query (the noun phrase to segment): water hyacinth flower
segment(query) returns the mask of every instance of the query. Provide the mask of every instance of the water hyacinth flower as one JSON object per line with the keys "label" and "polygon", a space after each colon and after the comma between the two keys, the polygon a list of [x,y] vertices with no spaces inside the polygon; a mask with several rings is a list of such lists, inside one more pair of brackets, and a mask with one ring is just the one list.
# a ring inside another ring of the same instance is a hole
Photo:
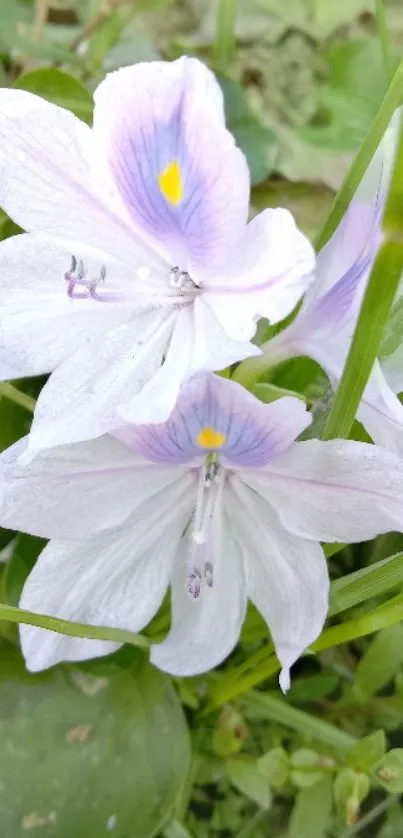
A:
{"label": "water hyacinth flower", "polygon": [[[298,356],[307,356],[315,360],[325,371],[333,386],[337,387],[343,371],[368,280],[381,238],[381,220],[392,168],[401,113],[400,108],[396,113],[344,217],[333,235],[317,256],[316,278],[306,293],[302,306],[293,322],[263,347],[267,357],[273,364]],[[385,365],[376,362],[364,392],[357,416],[375,442],[403,456],[403,406],[395,394],[403,391],[403,352],[400,348]]]}
{"label": "water hyacinth flower", "polygon": [[25,91],[0,89],[0,205],[27,233],[0,244],[0,362],[12,367],[20,377],[54,371],[38,400],[30,438],[32,449],[99,436],[124,422],[164,421],[173,408],[183,376],[198,369],[219,369],[261,351],[250,342],[260,315],[276,323],[291,311],[310,282],[314,263],[313,250],[286,210],[265,210],[248,224],[249,173],[246,161],[225,125],[222,93],[212,73],[199,60],[184,57],[172,62],[139,63],[108,75],[96,90],[92,129],[69,112]]}
{"label": "water hyacinth flower", "polygon": [[[171,630],[163,642],[152,647],[151,658],[155,665],[175,675],[195,675],[216,666],[232,651],[238,639],[249,598],[267,621],[282,668],[280,682],[284,691],[289,685],[289,668],[321,631],[327,611],[329,582],[326,563],[320,541],[357,542],[403,526],[403,472],[399,458],[373,445],[346,441],[294,441],[311,421],[303,402],[290,396],[265,406],[239,385],[209,373],[198,373],[183,386],[176,408],[167,422],[157,425],[128,427],[97,439],[39,452],[31,463],[22,465],[19,457],[28,443],[22,439],[0,456],[0,525],[51,538],[25,584],[20,604],[22,608],[87,623],[140,631],[156,613],[170,585],[172,607]],[[79,660],[108,653],[117,647],[113,643],[73,638],[25,625],[20,627],[23,652],[29,669],[36,672],[59,661]]]}

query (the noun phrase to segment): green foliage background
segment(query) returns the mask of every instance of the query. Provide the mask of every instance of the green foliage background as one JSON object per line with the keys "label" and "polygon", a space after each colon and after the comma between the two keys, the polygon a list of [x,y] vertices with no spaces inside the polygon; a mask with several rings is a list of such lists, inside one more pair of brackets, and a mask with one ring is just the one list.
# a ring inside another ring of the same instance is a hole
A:
{"label": "green foliage background", "polygon": [[[403,536],[394,533],[356,547],[333,546],[327,550],[332,584],[329,621],[320,638],[294,669],[291,691],[283,698],[277,686],[278,665],[267,629],[257,612],[250,608],[237,649],[219,669],[199,678],[171,680],[151,667],[147,659],[147,641],[162,638],[169,625],[169,607],[166,603],[142,637],[115,631],[113,637],[127,643],[115,656],[84,664],[60,666],[39,676],[26,673],[18,646],[17,622],[31,622],[31,614],[17,610],[22,585],[43,545],[40,540],[0,529],[0,833],[3,838],[22,838],[28,834],[54,838],[153,838],[349,838],[399,838],[403,833],[403,580]],[[277,204],[290,208],[304,231],[322,244],[339,220],[397,104],[403,100],[403,6],[401,0],[375,3],[371,0],[83,0],[0,0],[0,83],[35,92],[91,121],[92,91],[106,72],[134,61],[176,57],[185,52],[198,55],[212,66],[224,91],[228,124],[248,158],[252,176],[252,212]],[[247,365],[238,374],[266,402],[288,390],[300,395],[313,408],[315,435],[365,437],[363,429],[352,418],[381,339],[381,352],[387,355],[402,342],[401,305],[391,310],[393,291],[382,290],[380,276],[386,266],[402,268],[403,255],[392,241],[402,228],[402,165],[396,172],[384,223],[386,238],[371,279],[344,380],[334,401],[325,376],[314,363],[303,359],[282,365],[257,384]],[[28,431],[35,399],[43,382],[32,380],[0,384],[0,451]],[[89,630],[76,624],[61,624],[44,616],[40,623],[79,636]],[[0,215],[0,239],[18,230],[4,214]],[[112,638],[110,629],[94,628],[92,636]]]}

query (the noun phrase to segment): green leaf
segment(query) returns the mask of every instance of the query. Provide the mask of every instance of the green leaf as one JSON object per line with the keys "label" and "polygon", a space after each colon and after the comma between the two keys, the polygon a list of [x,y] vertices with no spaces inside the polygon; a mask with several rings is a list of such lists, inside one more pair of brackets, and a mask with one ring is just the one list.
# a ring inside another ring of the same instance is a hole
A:
{"label": "green leaf", "polygon": [[0,799],[0,819],[4,835],[25,838],[30,828],[34,834],[55,835],[59,838],[84,838],[112,834],[117,838],[126,838],[133,833],[134,823],[136,838],[152,838],[168,818],[186,778],[190,758],[187,728],[179,702],[168,678],[148,665],[140,654],[133,669],[119,670],[110,678],[97,678],[87,675],[85,691],[72,681],[67,671],[61,668],[36,676],[27,674],[15,651],[3,646],[1,657],[0,690],[0,717],[2,793]]}
{"label": "green leaf", "polygon": [[398,748],[390,751],[374,766],[373,771],[382,786],[390,792],[394,794],[398,794],[403,793],[403,749]]}
{"label": "green leaf", "polygon": [[332,674],[318,674],[300,678],[294,678],[291,684],[291,688],[287,694],[287,699],[293,703],[310,702],[318,701],[326,697],[336,689],[340,681],[339,676]]}
{"label": "green leaf", "polygon": [[252,393],[261,401],[264,403],[270,403],[280,398],[287,397],[294,397],[306,402],[306,400],[303,395],[294,391],[287,389],[268,383],[257,383],[252,389]]}
{"label": "green leaf", "polygon": [[330,238],[341,220],[362,179],[377,148],[396,108],[402,103],[403,60],[401,61],[394,76],[381,105],[375,117],[370,130],[365,139],[343,183],[335,198],[331,211],[317,239],[316,244],[318,251],[322,248]]}
{"label": "green leaf", "polygon": [[370,782],[367,774],[358,773],[349,768],[344,768],[339,773],[335,779],[333,786],[333,790],[336,806],[341,815],[345,817],[348,825],[352,825],[356,821],[359,811],[360,805],[367,796],[370,789]]}
{"label": "green leaf", "polygon": [[268,780],[270,786],[277,789],[284,785],[288,778],[289,772],[289,760],[286,752],[282,747],[278,747],[272,749],[258,759],[257,764],[258,769],[263,776]]}
{"label": "green leaf", "polygon": [[314,751],[305,747],[294,752],[290,759],[290,778],[293,784],[300,788],[309,788],[319,781],[324,771],[320,766],[318,754]]}
{"label": "green leaf", "polygon": [[354,737],[329,723],[310,714],[288,705],[284,699],[256,691],[251,690],[247,695],[242,696],[241,701],[245,708],[258,712],[260,717],[290,728],[305,736],[309,736],[318,741],[323,742],[340,751],[348,751],[356,741]]}
{"label": "green leaf", "polygon": [[226,761],[226,767],[229,778],[235,787],[245,795],[256,803],[263,809],[270,809],[271,797],[269,785],[266,778],[262,775],[257,766],[256,762],[246,757],[238,757]]}
{"label": "green leaf", "polygon": [[340,613],[374,597],[381,595],[390,590],[403,584],[403,553],[398,553],[367,567],[361,569],[332,582],[330,594],[329,616]]}
{"label": "green leaf", "polygon": [[403,628],[402,624],[396,624],[379,632],[369,645],[358,664],[356,672],[356,681],[354,687],[354,693],[361,701],[365,702],[383,688],[394,676],[398,672],[403,661]]}
{"label": "green leaf", "polygon": [[252,185],[258,184],[266,178],[273,168],[277,151],[277,137],[274,131],[262,125],[249,106],[245,93],[240,85],[223,75],[218,73],[216,74],[224,95],[226,119],[227,125],[246,157],[250,171]]}
{"label": "green leaf", "polygon": [[386,750],[386,742],[384,730],[379,730],[366,736],[357,742],[347,753],[345,758],[347,766],[359,772],[366,772],[373,767],[376,762],[382,758]]}
{"label": "green leaf", "polygon": [[57,69],[48,67],[36,69],[19,76],[13,86],[41,96],[55,104],[68,109],[87,122],[91,121],[93,110],[93,102],[91,94],[76,78],[65,72]]}
{"label": "green leaf", "polygon": [[325,838],[330,823],[332,808],[332,776],[329,774],[322,776],[320,780],[312,787],[303,789],[297,794],[294,806],[290,817],[288,833],[289,838]]}
{"label": "green leaf", "polygon": [[17,536],[12,555],[7,564],[3,584],[3,590],[5,598],[8,604],[14,606],[18,605],[24,583],[26,579],[33,567],[39,554],[47,542],[43,539],[20,533]]}

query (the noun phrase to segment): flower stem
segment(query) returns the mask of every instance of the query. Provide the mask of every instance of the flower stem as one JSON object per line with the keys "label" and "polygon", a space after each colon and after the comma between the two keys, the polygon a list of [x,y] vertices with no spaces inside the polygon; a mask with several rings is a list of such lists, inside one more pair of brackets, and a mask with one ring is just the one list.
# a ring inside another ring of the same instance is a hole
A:
{"label": "flower stem", "polygon": [[11,384],[7,382],[0,383],[0,398],[3,396],[13,402],[24,408],[28,411],[32,413],[34,412],[36,403],[35,399],[19,390]]}

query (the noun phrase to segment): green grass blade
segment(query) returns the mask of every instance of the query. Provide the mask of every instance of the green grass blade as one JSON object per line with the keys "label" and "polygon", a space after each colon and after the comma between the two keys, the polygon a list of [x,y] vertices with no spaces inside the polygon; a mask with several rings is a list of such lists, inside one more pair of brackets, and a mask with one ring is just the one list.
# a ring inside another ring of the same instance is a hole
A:
{"label": "green grass blade", "polygon": [[356,741],[356,738],[334,726],[286,703],[281,698],[253,691],[243,698],[242,702],[245,707],[256,710],[272,722],[286,726],[305,736],[311,736],[316,740],[320,741],[340,751],[348,751]]}
{"label": "green grass blade", "polygon": [[390,82],[393,75],[393,71],[394,67],[389,36],[387,28],[384,4],[383,0],[375,0],[376,16],[379,35],[380,38],[384,64],[387,81]]}
{"label": "green grass blade", "polygon": [[216,35],[214,49],[214,56],[221,68],[224,68],[228,63],[235,49],[235,25],[237,10],[237,0],[218,0],[216,22]]}
{"label": "green grass blade", "polygon": [[330,412],[323,436],[325,440],[348,437],[352,426],[363,394],[374,364],[403,269],[403,244],[387,241],[381,246],[375,261],[355,330],[344,370]]}
{"label": "green grass blade", "polygon": [[88,639],[105,640],[122,643],[128,643],[143,649],[147,649],[150,644],[146,638],[133,632],[116,628],[94,626],[85,624],[77,623],[41,614],[38,614],[1,603],[0,604],[0,620],[5,620],[10,622],[27,624],[69,636]]}

